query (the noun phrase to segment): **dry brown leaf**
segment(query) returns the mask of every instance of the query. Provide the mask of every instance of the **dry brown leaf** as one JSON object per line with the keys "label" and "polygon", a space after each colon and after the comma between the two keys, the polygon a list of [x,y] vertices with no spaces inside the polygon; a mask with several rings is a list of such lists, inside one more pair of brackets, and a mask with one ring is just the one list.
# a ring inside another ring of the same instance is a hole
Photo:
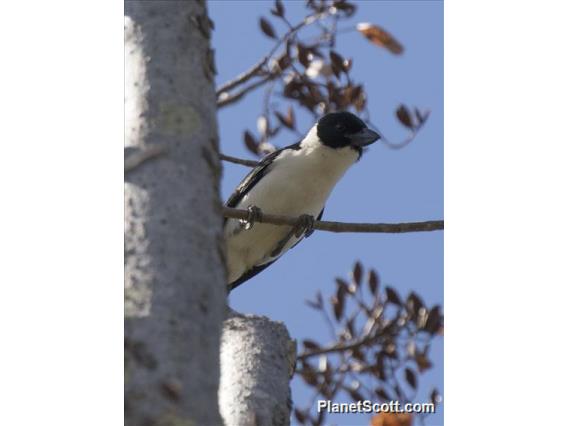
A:
{"label": "dry brown leaf", "polygon": [[384,412],[374,416],[371,420],[371,426],[412,426],[412,418],[411,414],[407,413],[388,413]]}
{"label": "dry brown leaf", "polygon": [[404,49],[402,45],[390,34],[386,31],[376,25],[368,23],[359,23],[356,27],[357,30],[369,40],[369,41],[378,46],[384,47],[392,53],[397,55],[402,53]]}

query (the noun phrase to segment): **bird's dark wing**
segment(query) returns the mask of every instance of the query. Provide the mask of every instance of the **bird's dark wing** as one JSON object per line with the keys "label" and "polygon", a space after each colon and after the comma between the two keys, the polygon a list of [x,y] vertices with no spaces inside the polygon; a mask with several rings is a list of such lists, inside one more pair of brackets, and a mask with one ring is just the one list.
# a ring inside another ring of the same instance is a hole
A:
{"label": "bird's dark wing", "polygon": [[[259,181],[267,172],[269,166],[273,161],[282,151],[290,149],[296,150],[300,149],[300,142],[275,151],[263,158],[255,168],[250,172],[246,176],[237,187],[233,193],[226,202],[226,206],[235,208],[242,199]],[[227,220],[225,217],[225,224]]]}
{"label": "bird's dark wing", "polygon": [[254,267],[249,270],[239,277],[239,278],[228,285],[228,290],[229,292],[233,290],[240,285],[256,275],[265,269],[278,259],[274,259],[273,261]]}
{"label": "bird's dark wing", "polygon": [[[228,290],[229,292],[256,275],[265,269],[279,259],[279,257],[270,262],[254,267],[249,270],[239,277],[239,278],[228,285]],[[321,220],[325,207],[323,207],[316,220]],[[303,239],[299,239],[290,249],[294,248]],[[305,238],[309,236],[315,231],[312,230],[309,234],[305,234]]]}

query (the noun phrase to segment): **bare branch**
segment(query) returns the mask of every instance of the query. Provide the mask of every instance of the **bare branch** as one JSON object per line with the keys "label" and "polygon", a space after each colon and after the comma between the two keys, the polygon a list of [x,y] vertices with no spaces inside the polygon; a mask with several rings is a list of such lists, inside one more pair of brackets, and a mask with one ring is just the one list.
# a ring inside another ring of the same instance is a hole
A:
{"label": "bare branch", "polygon": [[327,15],[327,12],[323,12],[307,16],[300,23],[295,26],[291,26],[289,30],[275,45],[266,56],[265,56],[257,63],[248,70],[242,73],[232,80],[221,85],[216,91],[217,96],[224,92],[227,92],[236,87],[246,82],[258,73],[267,63],[285,41],[286,41],[298,31],[305,26],[309,25]]}
{"label": "bare branch", "polygon": [[221,160],[250,167],[254,167],[259,164],[258,163],[257,161],[251,160],[241,159],[236,157],[230,156],[223,154],[219,154],[219,156]]}
{"label": "bare branch", "polygon": [[350,343],[346,342],[340,342],[325,348],[321,348],[304,352],[296,357],[299,360],[304,360],[314,356],[318,356],[324,354],[339,352],[343,353],[347,351],[359,348],[375,341],[377,341],[377,337],[375,334],[376,326],[378,325],[379,315],[375,315],[369,318],[368,323],[366,324],[364,333],[357,339]]}
{"label": "bare branch", "polygon": [[234,79],[228,82],[217,88],[216,93],[217,96],[224,92],[227,92],[233,88],[248,81],[251,78],[259,71],[260,71],[267,62],[274,52],[280,45],[279,42],[274,49],[260,61],[248,70],[244,72],[239,75]]}
{"label": "bare branch", "polygon": [[[426,111],[425,115],[422,121],[417,124],[411,131],[409,136],[401,142],[396,143],[389,140],[385,137],[383,133],[379,132],[381,136],[380,142],[390,149],[396,150],[404,148],[414,140],[424,125],[426,123],[430,113],[430,111]],[[377,126],[373,124],[367,116],[366,122],[371,128],[378,131]],[[368,110],[365,111],[368,117],[369,113]]]}
{"label": "bare branch", "polygon": [[[228,94],[228,92],[223,92],[218,96],[217,107],[219,109],[236,102],[241,99],[244,95],[257,88],[272,80],[276,77],[276,74],[271,74],[266,77],[253,83],[236,93],[232,94]],[[227,96],[221,96],[225,94]]]}
{"label": "bare branch", "polygon": [[358,348],[367,344],[371,342],[374,338],[368,337],[359,339],[349,344],[341,343],[324,348],[317,349],[302,353],[297,356],[297,360],[304,360],[314,356],[319,356],[319,355],[337,352],[343,352]]}
{"label": "bare branch", "polygon": [[[313,229],[316,230],[340,233],[342,232],[363,233],[396,233],[423,232],[443,230],[444,226],[443,220],[401,223],[353,223],[322,221],[314,221]],[[265,223],[269,223],[275,225],[284,225],[293,226],[297,224],[299,219],[295,217],[263,213],[259,212],[258,217],[254,218],[256,222]],[[232,208],[223,206],[223,216],[230,218],[247,220],[250,214],[250,211]]]}

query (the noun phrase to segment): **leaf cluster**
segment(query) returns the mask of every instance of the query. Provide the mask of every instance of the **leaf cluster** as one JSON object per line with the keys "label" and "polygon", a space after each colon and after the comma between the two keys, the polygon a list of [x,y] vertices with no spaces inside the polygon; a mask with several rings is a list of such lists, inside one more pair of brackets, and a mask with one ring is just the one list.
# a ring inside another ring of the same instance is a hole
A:
{"label": "leaf cluster", "polygon": [[[415,398],[419,385],[419,376],[432,367],[429,352],[431,341],[443,334],[443,316],[440,305],[428,307],[419,295],[413,292],[403,298],[394,287],[382,283],[378,274],[373,268],[365,272],[361,262],[356,262],[348,279],[336,278],[334,291],[327,300],[318,292],[315,299],[307,302],[309,306],[319,312],[329,327],[332,341],[325,344],[311,340],[303,340],[301,352],[298,356],[297,373],[313,391],[313,399],[336,400],[346,398],[354,402],[368,400],[379,402],[397,400],[402,403],[410,402]],[[315,413],[313,402],[305,408],[296,408],[294,412],[298,423],[310,425],[322,425],[325,419],[325,412]],[[431,400],[438,404],[439,396],[437,389],[431,391]]]}
{"label": "leaf cluster", "polygon": [[[248,129],[243,132],[243,141],[248,150],[255,155],[262,155],[277,149],[270,141],[281,131],[286,130],[301,138],[307,129],[299,129],[294,110],[298,108],[308,112],[315,119],[326,113],[341,110],[349,110],[359,115],[372,127],[368,105],[368,96],[364,83],[355,81],[352,75],[354,60],[338,52],[336,40],[339,33],[346,30],[338,30],[339,26],[354,16],[358,6],[346,0],[309,0],[305,1],[306,15],[303,20],[294,25],[288,20],[284,3],[276,0],[270,10],[271,17],[259,17],[259,29],[262,34],[275,41],[274,47],[264,59],[231,82],[225,84],[217,91],[219,108],[224,107],[240,100],[250,92],[264,86],[264,101],[257,122],[257,132]],[[402,44],[383,28],[374,24],[363,22],[347,27],[347,31],[356,31],[365,39],[384,50],[399,56],[404,50]],[[427,118],[427,113],[401,105],[396,110],[395,114],[402,125],[411,131],[410,141]],[[313,30],[308,37],[301,31],[310,26]],[[396,148],[398,144],[390,144],[386,145]]]}

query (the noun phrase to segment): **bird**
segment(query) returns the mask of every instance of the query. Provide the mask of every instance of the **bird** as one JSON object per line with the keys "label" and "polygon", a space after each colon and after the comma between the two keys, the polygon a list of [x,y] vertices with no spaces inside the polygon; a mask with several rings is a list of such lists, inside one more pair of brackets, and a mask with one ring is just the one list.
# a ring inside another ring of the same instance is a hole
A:
{"label": "bird", "polygon": [[[372,130],[357,116],[347,111],[329,113],[320,118],[301,141],[268,154],[246,175],[226,202],[226,207],[249,210],[249,220],[225,218],[223,229],[226,243],[227,280],[229,292],[267,268],[289,250],[313,232],[314,218],[321,219],[326,201],[337,183],[349,168],[361,158],[364,148],[380,139],[380,134]],[[254,224],[254,219],[260,212],[300,218],[296,227],[258,223]]]}

